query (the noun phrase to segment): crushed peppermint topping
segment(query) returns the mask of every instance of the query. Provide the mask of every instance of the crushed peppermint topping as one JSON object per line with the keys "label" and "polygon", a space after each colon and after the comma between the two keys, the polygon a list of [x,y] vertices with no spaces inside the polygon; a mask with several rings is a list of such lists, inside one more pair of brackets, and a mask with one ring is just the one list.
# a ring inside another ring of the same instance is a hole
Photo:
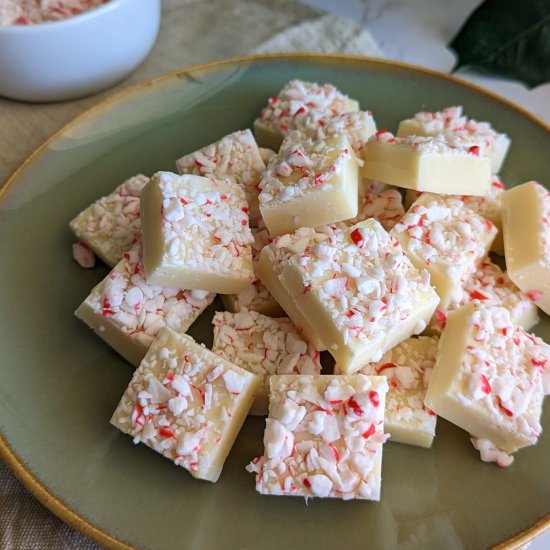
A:
{"label": "crushed peppermint topping", "polygon": [[260,181],[259,203],[263,205],[272,202],[287,202],[295,197],[314,191],[324,191],[332,188],[337,183],[342,175],[346,163],[355,158],[350,151],[350,145],[346,136],[338,136],[316,141],[306,137],[299,132],[292,132],[285,139],[278,153],[270,161]]}
{"label": "crushed peppermint topping", "polygon": [[[535,445],[541,432],[540,418],[543,395],[550,391],[550,347],[539,338],[524,331],[512,322],[509,310],[499,307],[486,305],[482,302],[474,301],[469,319],[469,333],[458,376],[453,385],[458,388],[465,388],[456,395],[464,406],[478,410],[505,440],[509,433]],[[473,433],[474,438],[482,435]]]}
{"label": "crushed peppermint topping", "polygon": [[382,456],[382,445],[388,437],[384,432],[384,400],[387,389],[386,379],[382,377],[370,377],[362,375],[348,376],[274,376],[271,380],[270,411],[264,435],[265,454],[251,462],[246,470],[256,473],[256,488],[261,494],[379,500],[381,479],[379,467]]}
{"label": "crushed peppermint topping", "polygon": [[148,347],[161,329],[166,326],[179,333],[184,333],[213,300],[216,294],[195,290],[181,290],[148,284],[145,279],[142,261],[141,241],[129,251],[124,253],[124,257],[102,282],[93,289],[86,302],[96,313],[102,316],[124,334]]}
{"label": "crushed peppermint topping", "polygon": [[514,462],[514,457],[500,450],[491,440],[472,437],[470,439],[474,448],[479,451],[481,460],[485,462],[495,462],[499,467],[504,468],[509,466]]}
{"label": "crushed peppermint topping", "polygon": [[241,311],[235,314],[227,312],[217,312],[213,318],[214,336],[213,351],[218,353],[232,363],[260,376],[263,382],[263,387],[258,396],[266,405],[262,414],[267,414],[267,397],[269,392],[269,377],[275,374],[302,374],[319,375],[321,370],[320,353],[304,340],[291,321],[286,318],[273,319],[253,311]]}
{"label": "crushed peppermint topping", "polygon": [[258,184],[265,167],[260,151],[251,131],[249,129],[235,132],[224,137],[220,140],[201,149],[185,156],[176,161],[180,174],[192,174],[201,176],[234,181],[244,188],[250,212],[251,225],[256,226],[260,218],[258,203]]}
{"label": "crushed peppermint topping", "polygon": [[224,442],[233,428],[233,423],[241,420],[235,414],[244,394],[255,379],[253,375],[227,362],[186,336],[180,336],[165,328],[159,335],[134,375],[112,418],[111,422],[122,431],[134,437],[134,443],[144,443],[176,464],[186,469],[195,477],[215,480],[219,472],[211,472],[221,453],[222,459],[233,441]]}
{"label": "crushed peppermint topping", "polygon": [[84,12],[98,7],[108,2],[110,0],[2,0],[0,3],[0,26],[21,25],[31,25],[58,21],[70,18]]}
{"label": "crushed peppermint topping", "polygon": [[271,130],[284,136],[291,130],[312,130],[319,125],[319,121],[329,117],[358,110],[358,103],[339,92],[333,85],[312,83],[298,80],[294,80],[285,85],[278,95],[269,98],[267,106],[262,109],[257,120]]}
{"label": "crushed peppermint topping", "polygon": [[184,266],[189,269],[199,269],[234,276],[241,276],[253,280],[251,245],[254,241],[249,225],[248,209],[243,189],[235,183],[190,175],[179,176],[166,172],[159,172],[154,176],[162,196],[161,208],[163,241],[163,251],[170,263]]}
{"label": "crushed peppermint topping", "polygon": [[[489,258],[485,258],[468,278],[463,286],[455,295],[444,313],[438,310],[430,320],[429,328],[432,333],[440,333],[445,327],[446,314],[461,307],[472,300],[481,300],[487,305],[495,305],[503,307],[510,311],[511,317],[514,323],[522,325],[527,319],[530,324],[535,323],[537,318],[536,307],[531,301],[509,278],[506,272],[502,271],[499,266],[493,263]],[[531,328],[525,325],[525,329]]]}
{"label": "crushed peppermint topping", "polygon": [[101,198],[86,209],[70,222],[70,227],[77,237],[81,240],[112,268],[120,261],[124,252],[131,248],[141,236],[140,201],[140,192],[150,179],[140,174],[127,180],[117,187],[111,194]]}
{"label": "crushed peppermint topping", "polygon": [[436,422],[436,415],[424,406],[424,400],[433,366],[437,357],[438,345],[438,337],[420,337],[418,338],[409,338],[384,354],[380,361],[366,365],[359,372],[366,375],[383,375],[387,377],[389,388],[386,398],[386,405],[385,428],[392,436],[392,440],[400,441],[398,435],[391,434],[394,426],[398,434],[405,432],[422,432],[432,439],[435,434]]}
{"label": "crushed peppermint topping", "polygon": [[77,242],[72,244],[72,251],[73,257],[78,264],[85,269],[89,269],[95,267],[96,259],[94,254],[83,242]]}

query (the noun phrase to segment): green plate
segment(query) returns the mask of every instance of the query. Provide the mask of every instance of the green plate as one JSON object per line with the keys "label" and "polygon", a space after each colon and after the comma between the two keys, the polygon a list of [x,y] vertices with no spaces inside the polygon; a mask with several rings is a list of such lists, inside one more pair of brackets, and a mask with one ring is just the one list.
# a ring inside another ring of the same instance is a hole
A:
{"label": "green plate", "polygon": [[[507,540],[506,547],[514,547],[550,526],[550,433],[544,434],[537,446],[520,451],[513,466],[505,470],[481,462],[466,433],[440,419],[433,449],[429,450],[389,443],[384,452],[382,500],[378,503],[259,496],[254,489],[254,476],[245,472],[245,465],[262,451],[263,418],[247,419],[217,484],[197,480],[144,446],[136,446],[108,423],[133,370],[73,315],[73,311],[108,270],[102,266],[88,271],[79,268],[70,256],[73,239],[67,224],[75,214],[132,174],[174,169],[174,160],[235,130],[248,127],[267,99],[292,78],[330,82],[373,111],[379,127],[395,129],[399,121],[422,109],[434,110],[450,105],[463,105],[469,116],[494,122],[495,127],[511,136],[513,145],[501,177],[509,184],[548,177],[550,131],[531,117],[490,95],[445,76],[405,65],[340,56],[291,55],[233,60],[179,71],[118,95],[75,120],[41,147],[18,171],[5,189],[0,204],[0,281],[0,321],[2,329],[0,348],[0,454],[35,495],[66,521],[108,547],[157,549],[190,548],[396,548],[485,548]],[[206,314],[192,328],[191,334],[208,343],[212,335]],[[545,316],[535,332],[550,341],[550,321]],[[546,408],[542,425],[550,432],[550,410]]]}

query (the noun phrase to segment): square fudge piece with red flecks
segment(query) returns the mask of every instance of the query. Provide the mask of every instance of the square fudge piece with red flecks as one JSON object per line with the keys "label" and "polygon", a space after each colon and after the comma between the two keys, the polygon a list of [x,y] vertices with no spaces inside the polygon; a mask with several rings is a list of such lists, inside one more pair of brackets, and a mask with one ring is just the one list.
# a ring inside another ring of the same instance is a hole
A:
{"label": "square fudge piece with red flecks", "polygon": [[152,284],[230,294],[242,291],[254,281],[251,244],[254,240],[249,225],[248,208],[243,188],[232,181],[224,181],[192,175],[179,176],[168,172],[158,172],[144,188],[142,194],[143,261],[147,280]]}
{"label": "square fudge piece with red flecks", "polygon": [[550,391],[550,347],[539,338],[527,333],[512,322],[509,311],[501,307],[484,305],[481,301],[474,301],[448,314],[446,327],[441,336],[438,357],[434,366],[425,400],[426,405],[440,416],[469,432],[473,437],[491,441],[497,449],[510,453],[537,442],[542,430],[540,419],[544,395]]}
{"label": "square fudge piece with red flecks", "polygon": [[358,102],[349,98],[332,85],[312,83],[299,80],[294,80],[285,85],[278,95],[269,98],[267,105],[262,109],[258,117],[254,122],[254,132],[257,140],[260,145],[274,150],[278,150],[284,137],[292,130],[316,129],[319,125],[319,121],[345,113],[357,112],[359,108]]}
{"label": "square fudge piece with red flecks", "polygon": [[142,189],[149,181],[149,177],[139,174],[130,178],[117,187],[111,194],[101,198],[83,211],[69,223],[70,228],[79,239],[111,268],[115,266],[122,258],[124,252],[128,251],[137,241],[141,237],[140,194]]}
{"label": "square fudge piece with red flecks", "polygon": [[213,350],[234,364],[258,375],[262,378],[263,384],[250,411],[250,415],[267,415],[268,409],[269,378],[274,374],[306,374],[317,375],[321,374],[320,352],[307,343],[288,318],[271,318],[252,311],[242,311],[235,314],[227,312],[217,312],[213,318],[214,332]]}
{"label": "square fudge piece with red flecks", "polygon": [[260,384],[260,378],[234,365],[195,342],[187,335],[179,335],[166,327],[157,336],[143,361],[135,373],[111,419],[111,423],[118,429],[134,437],[134,443],[143,443],[188,471],[194,477],[214,482],[218,479],[226,458],[245,419]]}
{"label": "square fudge piece with red flecks", "polygon": [[278,153],[270,161],[260,183],[261,191],[259,197],[261,215],[271,236],[275,236],[292,232],[301,227],[315,227],[348,219],[357,215],[358,205],[358,160],[352,152],[348,138],[344,135],[318,140],[307,138],[299,132],[291,132],[285,139]]}
{"label": "square fudge piece with red flecks", "polygon": [[404,253],[398,241],[387,233],[376,220],[369,219],[352,227],[329,234],[322,240],[311,241],[300,253],[292,254],[282,266],[279,278],[296,306],[317,333],[344,373],[351,374],[369,362],[379,360],[383,353],[405,339],[424,330],[439,301],[438,296],[430,285],[430,277],[426,270],[418,271]]}
{"label": "square fudge piece with red flecks", "polygon": [[133,365],[137,367],[143,358],[154,338],[163,327],[167,326],[179,333],[185,333],[191,325],[215,298],[215,294],[204,291],[177,289],[148,284],[145,279],[142,261],[141,241],[124,254],[123,258],[104,280],[97,285],[76,311],[75,315],[85,322],[101,338]]}
{"label": "square fudge piece with red flecks", "polygon": [[184,156],[175,162],[180,174],[191,174],[218,179],[229,179],[241,185],[244,189],[249,208],[250,224],[255,227],[258,223],[260,218],[258,199],[259,190],[258,185],[265,167],[260,151],[251,131],[247,129],[229,134],[218,141],[190,154]]}
{"label": "square fudge piece with red flecks", "polygon": [[398,239],[413,264],[419,269],[428,269],[432,283],[441,300],[438,308],[443,311],[447,308],[451,301],[461,290],[466,279],[476,268],[477,264],[486,256],[497,231],[493,223],[471,210],[464,207],[464,203],[456,197],[444,196],[432,194],[423,194],[411,207],[400,222],[392,229],[391,234]]}
{"label": "square fudge piece with red flecks", "polygon": [[269,414],[264,435],[265,455],[257,458],[247,467],[248,471],[256,473],[256,489],[260,494],[376,500],[380,499],[382,455],[382,447],[387,437],[384,433],[384,415],[387,384],[385,377],[357,375],[349,376],[300,376],[273,376],[270,380],[270,395]]}

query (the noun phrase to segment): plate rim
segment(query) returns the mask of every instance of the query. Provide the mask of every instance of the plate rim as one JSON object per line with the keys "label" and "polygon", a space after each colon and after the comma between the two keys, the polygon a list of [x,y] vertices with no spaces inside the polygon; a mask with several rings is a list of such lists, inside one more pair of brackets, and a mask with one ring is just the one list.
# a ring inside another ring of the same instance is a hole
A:
{"label": "plate rim", "polygon": [[[45,140],[27,156],[11,174],[0,189],[0,201],[4,200],[7,193],[27,166],[46,149],[55,140],[69,129],[107,106],[144,89],[154,87],[160,82],[201,70],[214,70],[232,65],[251,63],[259,61],[310,60],[322,61],[327,60],[366,63],[410,70],[451,82],[488,97],[519,113],[550,133],[550,124],[504,97],[458,77],[439,71],[404,62],[373,57],[349,54],[309,52],[300,52],[273,53],[236,56],[213,61],[185,66],[133,85],[112,94],[70,120]],[[0,429],[0,458],[30,493],[42,504],[60,519],[90,539],[110,550],[139,550],[134,546],[130,545],[103,530],[68,506],[60,496],[54,494],[13,450]],[[527,544],[543,533],[550,530],[550,514],[546,514],[529,526],[494,546],[494,550],[515,550]]]}

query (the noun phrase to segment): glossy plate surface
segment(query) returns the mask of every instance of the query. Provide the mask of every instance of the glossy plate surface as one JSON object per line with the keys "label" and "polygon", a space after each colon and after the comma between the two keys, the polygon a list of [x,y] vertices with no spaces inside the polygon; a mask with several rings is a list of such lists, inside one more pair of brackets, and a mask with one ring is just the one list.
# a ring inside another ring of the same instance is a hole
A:
{"label": "glossy plate surface", "polygon": [[[0,296],[0,454],[41,500],[67,521],[105,545],[115,548],[133,547],[161,550],[173,548],[396,548],[485,548],[507,540],[506,547],[514,547],[544,529],[550,521],[550,411],[547,405],[542,423],[546,430],[537,446],[520,451],[513,466],[505,470],[479,462],[466,433],[440,419],[434,447],[430,450],[389,443],[384,452],[382,501],[378,503],[312,500],[307,506],[302,498],[259,496],[254,489],[254,477],[243,469],[262,449],[263,419],[247,419],[217,484],[198,481],[142,445],[138,446],[109,425],[109,419],[131,377],[132,369],[72,315],[74,310],[108,270],[102,266],[89,271],[79,268],[71,257],[72,236],[67,224],[78,212],[132,174],[174,169],[175,159],[251,123],[266,100],[292,78],[330,82],[374,112],[379,128],[396,129],[398,121],[422,110],[462,104],[468,116],[489,121],[512,137],[512,150],[501,174],[509,186],[534,178],[548,185],[550,131],[528,116],[493,97],[444,76],[403,65],[339,56],[292,55],[269,58],[241,59],[180,71],[119,95],[77,119],[42,147],[13,177],[0,200],[0,274],[2,285]],[[191,335],[209,344],[212,339],[208,316],[204,316],[192,327]],[[545,315],[535,332],[550,342],[550,321]]]}

